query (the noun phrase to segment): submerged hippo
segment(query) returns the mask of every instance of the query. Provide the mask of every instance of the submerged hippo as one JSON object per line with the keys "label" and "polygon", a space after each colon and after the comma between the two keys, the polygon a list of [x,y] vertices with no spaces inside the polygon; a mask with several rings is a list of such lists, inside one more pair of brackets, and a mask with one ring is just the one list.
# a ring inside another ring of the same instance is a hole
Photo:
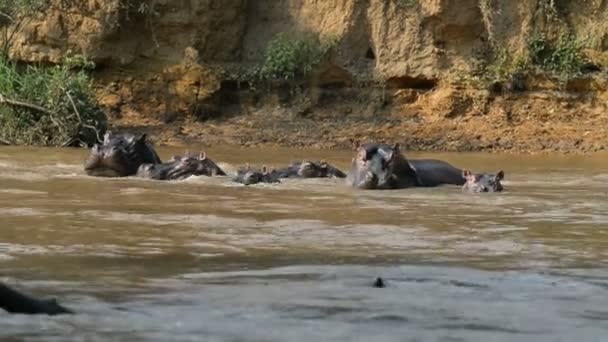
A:
{"label": "submerged hippo", "polygon": [[270,170],[265,166],[260,170],[253,168],[252,169],[249,164],[244,168],[237,170],[237,175],[233,179],[233,181],[247,185],[251,185],[259,183],[280,183],[279,177],[279,173],[274,170]]}
{"label": "submerged hippo", "polygon": [[207,157],[205,152],[202,152],[198,155],[174,156],[169,162],[158,164],[141,164],[137,171],[136,176],[144,178],[159,180],[179,180],[187,178],[191,176],[224,176],[226,174],[217,164]]}
{"label": "submerged hippo", "polygon": [[324,160],[316,162],[314,161],[302,161],[294,162],[286,168],[277,170],[280,178],[346,178],[346,174],[337,168],[329,164]]}
{"label": "submerged hippo", "polygon": [[58,304],[55,299],[37,299],[19,292],[11,288],[4,284],[0,283],[0,308],[1,308],[10,313],[27,314],[45,314],[49,315],[66,314],[74,313]]}
{"label": "submerged hippo", "polygon": [[370,143],[357,146],[355,156],[352,160],[352,166],[346,181],[355,188],[366,189],[395,189],[413,187],[432,187],[444,184],[463,185],[465,181],[462,171],[446,162],[432,159],[416,160],[407,160],[400,151],[398,144],[392,145]]}
{"label": "submerged hippo", "polygon": [[135,175],[141,165],[146,163],[153,164],[160,164],[161,160],[151,144],[148,143],[146,133],[138,136],[129,133],[113,135],[111,132],[107,132],[101,145],[95,144],[91,150],[90,154],[85,163],[85,171],[89,176],[108,177],[123,177]]}
{"label": "submerged hippo", "polygon": [[468,170],[463,170],[463,178],[465,179],[465,183],[463,186],[463,191],[474,192],[500,192],[504,189],[500,181],[504,179],[504,173],[501,169],[496,175],[492,174],[475,174]]}

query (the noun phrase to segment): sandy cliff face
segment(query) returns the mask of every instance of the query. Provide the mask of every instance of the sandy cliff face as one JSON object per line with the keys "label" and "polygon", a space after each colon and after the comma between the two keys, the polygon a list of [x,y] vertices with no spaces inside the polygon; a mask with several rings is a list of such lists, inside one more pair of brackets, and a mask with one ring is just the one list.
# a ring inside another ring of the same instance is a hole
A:
{"label": "sandy cliff face", "polygon": [[[57,63],[69,51],[82,53],[97,63],[96,77],[101,101],[107,108],[116,124],[158,125],[175,121],[178,134],[197,137],[208,142],[271,142],[303,145],[324,140],[326,146],[346,144],[348,138],[397,140],[414,149],[471,150],[487,149],[526,150],[595,150],[606,148],[605,84],[598,75],[589,76],[564,88],[542,78],[529,80],[527,91],[520,93],[495,92],[459,81],[487,61],[490,47],[499,47],[514,52],[521,51],[532,34],[543,32],[552,37],[566,29],[591,42],[589,54],[601,66],[605,58],[602,50],[608,47],[606,2],[597,0],[580,1],[414,0],[205,0],[171,1],[100,0],[70,1],[52,0],[53,5],[45,15],[31,21],[18,37],[11,51],[13,58],[25,61]],[[332,61],[319,70],[320,77],[346,88],[311,92],[313,100],[292,99],[277,101],[269,94],[266,100],[243,94],[222,70],[235,65],[246,66],[260,61],[267,43],[279,32],[312,33],[323,39],[337,38],[339,43]],[[223,118],[203,124],[190,118]],[[330,120],[345,122],[333,129]],[[377,87],[366,87],[365,80],[372,80]],[[267,120],[277,124],[270,130]]]}

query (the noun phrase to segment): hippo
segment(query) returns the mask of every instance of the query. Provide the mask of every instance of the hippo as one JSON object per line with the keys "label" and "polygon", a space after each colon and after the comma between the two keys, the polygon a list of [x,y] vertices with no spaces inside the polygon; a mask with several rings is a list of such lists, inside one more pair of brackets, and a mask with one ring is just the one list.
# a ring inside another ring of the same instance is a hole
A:
{"label": "hippo", "polygon": [[280,178],[346,178],[346,174],[337,168],[329,164],[325,160],[317,161],[307,161],[301,161],[293,162],[286,168],[277,170]]}
{"label": "hippo", "polygon": [[407,160],[400,151],[399,144],[391,145],[374,143],[357,145],[355,156],[352,160],[352,166],[346,181],[355,188],[364,189],[396,189],[414,187],[432,187],[444,184],[464,185],[463,171],[446,162],[434,159],[412,160]]}
{"label": "hippo", "polygon": [[73,312],[57,303],[56,299],[38,299],[21,293],[0,282],[0,308],[1,308],[10,313],[23,314],[45,314],[49,315],[68,314],[72,314]]}
{"label": "hippo", "polygon": [[226,174],[215,162],[208,158],[205,152],[201,152],[200,154],[196,155],[186,154],[186,156],[173,156],[171,161],[178,161],[192,170],[192,174],[198,176],[202,175],[209,176],[226,176]]}
{"label": "hippo", "polygon": [[143,134],[138,136],[128,133],[114,135],[110,132],[106,132],[102,145],[96,144],[94,145],[86,162],[84,168],[87,175],[102,177],[122,177],[131,176],[136,174],[141,164],[160,164],[161,160],[151,144],[147,142],[147,135]]}
{"label": "hippo", "polygon": [[261,170],[251,168],[248,163],[247,166],[238,170],[236,177],[233,178],[233,181],[247,185],[251,185],[259,183],[280,183],[279,176],[278,172],[274,170],[270,170],[264,165]]}
{"label": "hippo", "polygon": [[463,191],[478,193],[479,192],[499,192],[503,191],[503,187],[500,181],[504,179],[504,171],[500,170],[497,174],[475,174],[468,170],[463,170],[463,178],[465,179],[465,183],[462,187]]}
{"label": "hippo", "polygon": [[158,164],[142,164],[138,169],[136,175],[138,177],[159,180],[181,180],[193,176],[217,176],[215,175],[225,176],[226,174],[217,164],[207,157],[205,152],[202,152],[198,155],[174,156],[169,162]]}

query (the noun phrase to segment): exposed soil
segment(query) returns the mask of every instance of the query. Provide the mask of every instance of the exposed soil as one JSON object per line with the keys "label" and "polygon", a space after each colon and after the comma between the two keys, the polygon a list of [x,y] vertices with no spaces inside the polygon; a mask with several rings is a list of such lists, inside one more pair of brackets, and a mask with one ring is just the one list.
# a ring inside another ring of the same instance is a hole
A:
{"label": "exposed soil", "polygon": [[585,93],[575,94],[556,91],[550,94],[546,90],[494,96],[485,91],[449,88],[445,87],[432,90],[403,89],[382,91],[377,89],[361,90],[320,90],[326,93],[314,104],[307,92],[281,102],[277,94],[269,94],[251,104],[251,95],[238,96],[243,101],[216,103],[214,108],[220,113],[218,118],[211,118],[201,121],[193,115],[180,116],[167,120],[155,119],[134,111],[125,111],[120,118],[112,120],[113,130],[147,131],[156,143],[162,145],[189,145],[193,144],[212,145],[224,144],[250,146],[280,146],[318,148],[346,148],[352,146],[352,140],[398,142],[407,150],[432,151],[502,151],[531,153],[540,152],[592,152],[608,149],[608,118],[604,104],[588,98]]}
{"label": "exposed soil", "polygon": [[[542,1],[418,0],[414,1],[364,0],[325,1],[311,0],[203,0],[181,1],[97,0],[75,1],[51,0],[49,9],[31,18],[15,38],[10,53],[12,59],[29,62],[58,63],[70,53],[81,53],[97,64],[95,76],[98,98],[110,117],[113,128],[146,131],[160,144],[227,144],[301,146],[327,148],[349,146],[350,139],[396,141],[411,150],[536,152],[543,151],[583,152],[602,150],[608,147],[607,117],[608,83],[605,78],[608,66],[608,8],[603,1]],[[585,55],[593,61],[596,75],[571,82],[565,87],[560,87],[540,77],[529,78],[525,89],[512,89],[507,93],[471,88],[452,83],[455,75],[467,77],[491,60],[490,50],[497,48],[513,53],[525,50],[531,36],[540,32],[553,40],[561,32],[569,32],[589,43]],[[226,75],[233,65],[241,69],[260,63],[267,45],[277,33],[287,33],[294,37],[309,35],[337,41],[330,60],[314,71],[314,79],[299,96],[286,95],[283,88],[254,93],[243,92],[233,80],[243,75]],[[371,80],[382,89],[363,84]]]}

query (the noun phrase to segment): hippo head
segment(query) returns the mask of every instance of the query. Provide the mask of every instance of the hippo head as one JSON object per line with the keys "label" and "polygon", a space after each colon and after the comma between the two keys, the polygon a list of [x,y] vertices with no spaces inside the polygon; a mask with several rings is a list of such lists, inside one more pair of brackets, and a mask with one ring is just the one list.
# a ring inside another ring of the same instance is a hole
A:
{"label": "hippo head", "polygon": [[351,170],[349,174],[349,183],[356,188],[365,189],[393,189],[402,186],[403,181],[415,182],[415,172],[401,153],[398,143],[394,145],[376,144],[366,144],[357,146],[355,156],[352,160]]}
{"label": "hippo head", "polygon": [[269,170],[266,166],[263,166],[261,170],[257,170],[250,167],[249,163],[245,168],[238,171],[237,175],[234,180],[245,185],[251,185],[263,182],[264,183],[279,183],[278,175],[273,170]]}
{"label": "hippo head", "polygon": [[504,189],[500,181],[504,179],[504,173],[501,169],[496,175],[492,174],[475,174],[468,170],[463,170],[463,176],[466,180],[463,186],[463,191],[474,192],[500,192]]}
{"label": "hippo head", "polygon": [[157,179],[158,177],[157,175],[162,164],[154,164],[146,163],[140,165],[136,173],[137,176],[140,177],[144,178]]}
{"label": "hippo head", "polygon": [[329,177],[342,178],[346,178],[346,174],[337,168],[329,164],[324,160],[319,161],[319,166],[321,177]]}
{"label": "hippo head", "polygon": [[323,165],[326,169],[327,164],[318,163],[318,164],[311,161],[303,161],[299,166],[297,173],[300,177],[309,178],[324,177],[323,172],[324,170]]}
{"label": "hippo head", "polygon": [[321,162],[304,161],[298,165],[297,172],[298,176],[305,178],[331,178],[329,177],[345,178],[346,176],[344,173],[335,167],[329,164],[324,160],[319,161]]}
{"label": "hippo head", "polygon": [[161,163],[158,157],[146,140],[146,133],[139,136],[130,134],[112,135],[112,132],[106,132],[102,146],[96,143],[92,148],[88,158],[85,163],[85,172],[90,176],[113,177],[120,177],[134,175],[142,163]]}
{"label": "hippo head", "polygon": [[214,162],[208,158],[205,152],[201,152],[197,155],[186,154],[185,156],[173,156],[171,161],[176,163],[175,170],[176,168],[176,173],[195,175],[215,176],[220,175],[226,175],[224,171]]}

